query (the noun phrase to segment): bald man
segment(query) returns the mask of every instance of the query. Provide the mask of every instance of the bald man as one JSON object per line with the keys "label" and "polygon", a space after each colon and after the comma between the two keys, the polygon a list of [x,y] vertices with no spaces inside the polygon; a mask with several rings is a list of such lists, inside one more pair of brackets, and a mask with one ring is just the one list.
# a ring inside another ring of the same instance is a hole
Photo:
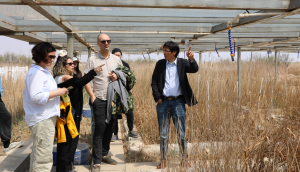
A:
{"label": "bald man", "polygon": [[96,55],[89,58],[86,64],[85,68],[84,73],[88,73],[92,69],[98,66],[105,65],[102,67],[102,71],[98,72],[92,81],[93,85],[93,90],[90,84],[87,84],[85,87],[90,97],[93,108],[94,116],[95,128],[93,138],[93,161],[92,172],[100,172],[101,166],[101,161],[110,164],[115,165],[118,163],[108,155],[110,148],[110,144],[113,131],[113,125],[117,117],[107,114],[107,90],[109,81],[114,81],[118,79],[117,75],[111,71],[115,70],[119,65],[122,65],[120,58],[110,53],[110,45],[111,41],[108,35],[104,34],[100,34],[97,39],[97,43],[100,49],[100,50]]}

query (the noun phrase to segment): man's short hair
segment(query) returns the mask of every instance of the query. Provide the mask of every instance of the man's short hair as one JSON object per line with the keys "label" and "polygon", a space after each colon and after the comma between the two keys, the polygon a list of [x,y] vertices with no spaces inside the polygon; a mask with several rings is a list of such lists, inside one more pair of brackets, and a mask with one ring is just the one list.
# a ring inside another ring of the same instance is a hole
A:
{"label": "man's short hair", "polygon": [[120,52],[122,56],[122,52],[121,49],[117,48],[115,48],[112,50],[112,54],[117,53],[115,52]]}
{"label": "man's short hair", "polygon": [[176,52],[175,57],[177,57],[180,51],[178,44],[172,41],[170,41],[166,42],[163,46],[163,48],[168,47],[172,53],[173,52],[176,51],[177,53]]}
{"label": "man's short hair", "polygon": [[99,37],[103,34],[105,33],[100,33],[97,38],[97,42],[101,41],[99,39]]}

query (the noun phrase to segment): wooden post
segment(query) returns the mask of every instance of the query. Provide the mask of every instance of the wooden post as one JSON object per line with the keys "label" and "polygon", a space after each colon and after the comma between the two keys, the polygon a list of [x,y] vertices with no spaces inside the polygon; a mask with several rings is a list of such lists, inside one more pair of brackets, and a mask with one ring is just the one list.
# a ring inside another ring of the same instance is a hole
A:
{"label": "wooden post", "polygon": [[277,62],[278,64],[277,59],[277,51],[275,51],[275,84],[277,80]]}
{"label": "wooden post", "polygon": [[67,56],[73,58],[73,34],[71,33],[67,33]]}
{"label": "wooden post", "polygon": [[237,54],[238,52],[237,57],[237,73],[238,81],[237,79],[238,83],[238,90],[237,94],[238,104],[240,104],[241,94],[241,49],[239,46],[237,49]]}
{"label": "wooden post", "polygon": [[197,98],[198,100],[199,92],[199,85],[201,77],[201,66],[202,56],[202,52],[199,52],[199,69],[198,73],[199,71],[198,78],[198,87],[197,94]]}
{"label": "wooden post", "polygon": [[88,50],[88,58],[92,57],[91,56],[91,47],[89,47]]}

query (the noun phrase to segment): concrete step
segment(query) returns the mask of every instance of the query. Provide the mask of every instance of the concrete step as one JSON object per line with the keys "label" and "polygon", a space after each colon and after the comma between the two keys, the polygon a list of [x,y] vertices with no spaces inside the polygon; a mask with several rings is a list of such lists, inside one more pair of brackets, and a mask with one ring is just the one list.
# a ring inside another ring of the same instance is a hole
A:
{"label": "concrete step", "polygon": [[33,143],[32,136],[26,141],[25,141],[23,145],[18,148],[12,153],[5,158],[2,162],[0,160],[0,172],[24,172],[27,170],[29,170],[30,162],[30,155],[32,151],[32,147]]}
{"label": "concrete step", "polygon": [[157,162],[143,162],[139,163],[126,163],[126,170],[124,171],[129,172],[144,171],[158,171],[160,172],[161,170],[156,169],[159,163]]}
{"label": "concrete step", "polygon": [[0,164],[4,159],[8,156],[0,156]]}

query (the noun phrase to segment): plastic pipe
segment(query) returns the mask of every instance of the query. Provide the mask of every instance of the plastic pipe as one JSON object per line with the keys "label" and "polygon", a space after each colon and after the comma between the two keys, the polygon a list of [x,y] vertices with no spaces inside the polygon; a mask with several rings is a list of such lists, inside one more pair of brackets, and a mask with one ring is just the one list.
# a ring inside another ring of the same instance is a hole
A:
{"label": "plastic pipe", "polygon": [[269,15],[273,16],[280,15],[287,15],[290,13],[288,12],[273,12],[269,13],[254,13],[250,14],[246,13],[239,14],[234,18],[232,20],[228,21],[227,26],[229,27],[233,23],[238,20],[238,19],[247,17],[260,16],[265,16]]}
{"label": "plastic pipe", "polygon": [[233,62],[234,60],[234,56],[232,48],[231,37],[231,27],[228,27],[228,35],[230,48],[231,58]]}
{"label": "plastic pipe", "polygon": [[219,53],[218,53],[216,45],[215,46],[215,50],[218,56],[219,57],[220,57]]}

